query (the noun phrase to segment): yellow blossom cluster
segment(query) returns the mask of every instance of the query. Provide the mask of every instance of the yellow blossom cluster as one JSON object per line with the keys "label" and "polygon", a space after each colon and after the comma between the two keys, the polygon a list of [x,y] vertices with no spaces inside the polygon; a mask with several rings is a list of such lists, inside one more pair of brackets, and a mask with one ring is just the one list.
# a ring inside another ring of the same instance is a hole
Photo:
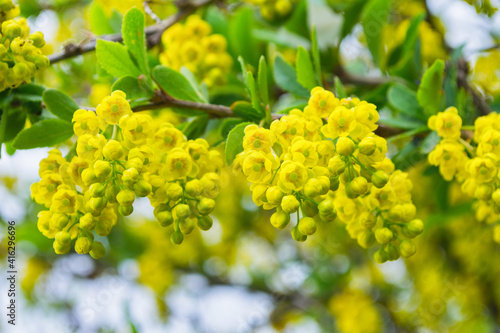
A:
{"label": "yellow blossom cluster", "polygon": [[49,65],[49,61],[47,57],[43,55],[41,49],[45,44],[44,38],[42,32],[36,32],[31,34],[25,18],[18,18],[5,21],[1,24],[0,45],[0,91],[10,88],[16,88],[24,82],[30,82],[36,71],[45,68]]}
{"label": "yellow blossom cluster", "polygon": [[496,49],[479,56],[476,62],[473,70],[472,81],[481,92],[487,95],[495,97],[500,94],[500,73],[494,69],[500,61],[500,51]]}
{"label": "yellow blossom cluster", "polygon": [[205,139],[187,140],[182,132],[169,123],[156,124],[148,114],[133,113],[124,93],[120,91],[115,91],[97,106],[96,111],[78,110],[73,115],[74,131],[78,138],[76,145],[76,154],[68,162],[57,149],[51,150],[48,157],[40,162],[40,181],[31,186],[33,200],[47,208],[39,213],[38,228],[46,237],[54,239],[54,249],[59,255],[71,250],[71,240],[76,239],[74,247],[77,253],[88,253],[96,259],[104,255],[104,246],[94,239],[94,233],[99,236],[107,236],[117,221],[118,215],[127,216],[133,212],[133,204],[137,197],[148,197],[154,209],[154,214],[161,226],[173,225],[172,242],[179,245],[183,240],[183,235],[190,233],[197,224],[201,230],[208,230],[213,222],[209,215],[214,207],[214,198],[218,195],[220,187],[219,173],[223,163],[219,152],[211,149]]}
{"label": "yellow blossom cluster", "polygon": [[354,98],[338,99],[329,91],[317,86],[311,92],[311,96],[304,110],[294,109],[286,116],[274,121],[268,129],[250,125],[246,127],[243,142],[244,151],[238,155],[235,164],[252,184],[253,202],[267,210],[277,208],[271,219],[272,225],[281,229],[286,227],[290,221],[290,215],[296,213],[298,224],[292,228],[292,237],[298,241],[305,241],[309,235],[314,234],[320,221],[330,222],[338,218],[346,224],[351,237],[355,238],[362,247],[367,248],[378,242],[381,246],[374,256],[377,263],[414,255],[415,245],[409,240],[423,231],[422,221],[415,219],[416,209],[411,200],[412,183],[402,171],[394,171],[394,164],[386,158],[387,148],[386,140],[374,134],[379,116],[375,105]]}
{"label": "yellow blossom cluster", "polygon": [[178,71],[182,67],[186,67],[194,74],[197,79],[206,83],[208,87],[223,85],[226,81],[226,77],[232,65],[232,58],[227,52],[227,42],[224,36],[217,34],[212,34],[212,29],[209,24],[196,15],[192,15],[186,20],[185,24],[177,23],[165,31],[162,36],[162,41],[164,49],[159,58],[161,63]]}
{"label": "yellow blossom cluster", "polygon": [[245,0],[252,4],[259,7],[261,15],[265,20],[272,21],[281,19],[287,17],[292,11],[294,6],[297,1],[295,0]]}
{"label": "yellow blossom cluster", "polygon": [[473,140],[474,146],[461,138],[462,120],[456,108],[452,107],[429,118],[428,124],[429,128],[436,131],[442,139],[428,156],[429,163],[439,167],[440,172],[444,179],[448,181],[455,179],[461,183],[461,187],[463,192],[477,199],[475,205],[476,219],[495,225],[494,229],[494,240],[500,243],[500,223],[498,225],[500,209],[500,182],[499,178],[500,144],[500,114],[493,113],[477,118],[475,122]]}
{"label": "yellow blossom cluster", "polygon": [[20,10],[19,6],[14,5],[12,1],[13,0],[0,0],[0,24],[4,22],[5,21],[12,19],[16,17],[20,14]]}

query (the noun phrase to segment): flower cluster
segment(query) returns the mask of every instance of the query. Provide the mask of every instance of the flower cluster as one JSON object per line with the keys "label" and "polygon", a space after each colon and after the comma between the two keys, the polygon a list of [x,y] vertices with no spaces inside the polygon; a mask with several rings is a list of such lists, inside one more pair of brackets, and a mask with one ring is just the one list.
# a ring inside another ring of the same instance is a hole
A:
{"label": "flower cluster", "polygon": [[14,5],[12,1],[10,0],[1,0],[0,3],[0,24],[4,22],[5,21],[12,19],[16,17],[20,14],[20,10],[19,6]]}
{"label": "flower cluster", "polygon": [[378,242],[382,246],[375,254],[376,262],[383,262],[413,255],[415,251],[415,245],[409,240],[422,232],[424,226],[420,220],[414,219],[416,209],[411,200],[411,182],[403,171],[395,171],[392,162],[386,158],[387,146],[386,140],[374,134],[379,116],[375,105],[353,98],[339,100],[330,92],[318,87],[312,90],[308,104],[303,111],[294,108],[288,115],[274,121],[268,130],[252,124],[246,127],[243,142],[244,151],[238,155],[235,164],[246,176],[251,185],[254,202],[265,209],[277,209],[271,217],[271,225],[281,229],[286,227],[290,221],[290,215],[296,213],[298,224],[292,228],[292,237],[298,241],[305,241],[309,235],[315,234],[319,221],[330,222],[338,218],[346,224],[351,237],[356,238],[361,246],[367,248]]}
{"label": "flower cluster", "polygon": [[189,234],[197,224],[201,230],[207,230],[213,225],[209,215],[214,207],[214,198],[218,195],[220,187],[219,172],[223,163],[219,152],[211,149],[204,139],[187,140],[181,132],[169,123],[155,124],[149,115],[133,113],[123,92],[115,91],[97,106],[96,111],[78,110],[73,115],[74,131],[77,136],[76,153],[69,162],[55,149],[49,152],[49,156],[40,163],[40,181],[32,185],[31,192],[36,202],[49,209],[39,212],[38,228],[47,238],[55,238],[54,249],[59,255],[70,251],[72,239],[77,239],[74,246],[76,253],[88,253],[96,259],[104,255],[104,246],[94,239],[94,233],[99,236],[107,236],[117,221],[118,215],[127,216],[133,212],[133,204],[137,197],[148,197],[154,209],[154,216],[163,227],[173,224],[172,243],[181,244],[184,234]]}
{"label": "flower cluster", "polygon": [[272,21],[282,19],[288,16],[292,11],[294,6],[297,1],[295,0],[245,0],[260,8],[260,12],[262,16],[265,20]]}
{"label": "flower cluster", "polygon": [[160,54],[160,62],[165,65],[174,69],[178,70],[183,66],[187,68],[195,75],[197,79],[206,83],[208,87],[223,85],[226,81],[226,77],[232,65],[232,58],[227,52],[227,42],[224,36],[217,34],[211,34],[212,30],[211,26],[196,15],[192,15],[186,20],[185,24],[177,23],[165,31],[162,36],[162,42],[165,50]]}
{"label": "flower cluster", "polygon": [[0,45],[0,91],[10,88],[16,88],[24,82],[30,82],[36,71],[44,68],[49,65],[49,61],[47,57],[42,54],[41,49],[45,44],[44,38],[42,32],[37,32],[30,34],[26,19],[22,18],[18,18],[5,21],[1,24]]}
{"label": "flower cluster", "polygon": [[[442,139],[428,156],[429,163],[439,167],[441,175],[448,181],[455,179],[461,183],[462,191],[478,200],[475,204],[476,218],[480,221],[484,221],[491,224],[498,223],[500,210],[500,181],[499,177],[500,143],[500,115],[493,113],[476,119],[475,123],[473,140],[474,146],[461,138],[462,120],[456,108],[452,107],[429,118],[428,124],[429,128],[436,131]],[[494,239],[500,243],[500,223],[494,227]]]}

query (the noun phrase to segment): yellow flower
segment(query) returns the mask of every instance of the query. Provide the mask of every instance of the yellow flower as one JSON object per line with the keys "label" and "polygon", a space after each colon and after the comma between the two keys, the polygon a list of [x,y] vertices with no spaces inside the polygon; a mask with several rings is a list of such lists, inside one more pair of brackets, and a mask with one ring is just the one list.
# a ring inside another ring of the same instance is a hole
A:
{"label": "yellow flower", "polygon": [[354,107],[354,111],[356,119],[357,124],[356,129],[353,134],[357,138],[361,138],[370,133],[376,130],[378,127],[377,123],[379,119],[379,115],[374,104],[368,103],[366,101],[362,101]]}
{"label": "yellow flower", "polygon": [[180,148],[174,148],[168,153],[163,170],[163,174],[166,179],[170,181],[176,179],[181,179],[187,177],[188,175],[192,177],[196,175],[198,169],[193,163],[191,156],[184,150]]}
{"label": "yellow flower", "polygon": [[468,159],[463,146],[458,141],[454,140],[442,140],[431,152],[428,157],[429,163],[432,165],[439,166],[440,172],[444,179],[448,181],[452,180],[455,175],[459,174],[464,169],[464,165]]}
{"label": "yellow flower", "polygon": [[96,111],[97,115],[105,120],[109,124],[113,125],[118,124],[121,117],[132,114],[132,111],[128,102],[126,99],[126,95],[121,91],[117,90],[112,93],[111,96],[107,97],[96,107]]}
{"label": "yellow flower", "polygon": [[458,110],[454,107],[448,107],[444,112],[440,112],[436,115],[431,116],[428,121],[428,127],[433,130],[436,130],[439,136],[445,138],[459,138],[461,134],[460,130],[462,126],[462,119],[458,114]]}
{"label": "yellow flower", "polygon": [[78,138],[76,151],[78,156],[86,160],[93,160],[102,158],[102,153],[103,149],[107,142],[104,136],[100,134],[94,135],[89,134],[85,134]]}
{"label": "yellow flower", "polygon": [[62,213],[71,214],[75,213],[78,208],[78,195],[76,191],[71,189],[70,187],[62,184],[54,195],[52,199],[52,204],[50,208],[52,212],[57,213]]}
{"label": "yellow flower", "polygon": [[245,135],[243,139],[243,147],[245,151],[256,150],[260,150],[266,153],[270,153],[273,146],[276,140],[274,133],[270,130],[258,127],[257,125],[247,125],[244,131]]}
{"label": "yellow flower", "polygon": [[275,135],[283,150],[287,150],[294,137],[304,137],[305,122],[303,118],[301,118],[296,115],[290,115],[288,116],[284,116],[279,119],[272,122],[270,128],[270,129]]}
{"label": "yellow flower", "polygon": [[327,124],[322,127],[321,131],[325,136],[329,138],[334,139],[341,136],[348,136],[351,132],[355,130],[357,122],[356,121],[354,112],[350,110],[343,106],[339,106],[332,112],[328,118]]}
{"label": "yellow flower", "polygon": [[500,76],[498,71],[492,69],[496,68],[500,62],[500,51],[495,49],[484,55],[479,57],[476,62],[473,73],[473,82],[483,91],[488,95],[497,96],[500,92]]}
{"label": "yellow flower", "polygon": [[327,167],[330,159],[334,156],[335,156],[335,144],[330,140],[323,140],[315,142],[316,146],[316,150],[318,154],[318,158],[317,165],[320,166]]}
{"label": "yellow flower", "polygon": [[278,162],[272,154],[266,154],[261,151],[251,151],[247,154],[245,154],[242,166],[243,173],[247,176],[247,180],[253,183],[268,182],[271,178],[273,174],[273,169],[277,168],[277,164]]}
{"label": "yellow flower", "polygon": [[99,119],[94,112],[80,109],[73,114],[72,122],[74,123],[73,126],[74,133],[78,136],[83,136],[81,135],[88,134],[95,135],[99,133],[100,126]]}
{"label": "yellow flower", "polygon": [[125,139],[131,142],[136,145],[144,144],[151,135],[153,130],[152,125],[153,120],[149,115],[138,113],[140,114],[134,114],[136,113],[122,117],[119,121],[119,125],[122,130]]}
{"label": "yellow flower", "polygon": [[199,138],[194,140],[190,140],[184,144],[183,148],[187,151],[193,160],[200,168],[204,167],[208,167],[207,163],[209,163],[209,146],[208,142],[204,139]]}
{"label": "yellow flower", "polygon": [[490,182],[497,174],[497,169],[494,160],[488,154],[485,158],[479,157],[474,158],[466,163],[465,168],[466,170],[472,178],[481,183]]}
{"label": "yellow flower", "polygon": [[308,180],[308,175],[307,170],[302,163],[295,162],[291,161],[285,161],[281,166],[279,173],[279,178],[278,185],[281,190],[285,193],[289,193],[292,191],[300,191]]}
{"label": "yellow flower", "polygon": [[311,142],[304,139],[305,138],[297,137],[292,141],[292,145],[290,149],[292,156],[292,160],[300,163],[307,167],[313,167],[317,164],[318,160],[318,154],[316,151],[316,146]]}
{"label": "yellow flower", "polygon": [[305,106],[304,113],[307,115],[311,114],[312,115],[324,118],[328,117],[335,109],[339,104],[339,100],[335,97],[333,93],[324,89],[321,87],[317,87],[311,90],[311,96],[306,107]]}
{"label": "yellow flower", "polygon": [[54,149],[50,150],[47,158],[40,160],[39,174],[41,178],[46,173],[59,173],[60,168],[63,164],[67,163],[65,159],[62,156],[61,152],[57,149]]}
{"label": "yellow flower", "polygon": [[172,124],[168,123],[163,123],[160,127],[156,132],[154,137],[155,141],[155,147],[160,150],[164,152],[168,152],[172,149],[181,146],[186,140],[182,132],[175,128]]}

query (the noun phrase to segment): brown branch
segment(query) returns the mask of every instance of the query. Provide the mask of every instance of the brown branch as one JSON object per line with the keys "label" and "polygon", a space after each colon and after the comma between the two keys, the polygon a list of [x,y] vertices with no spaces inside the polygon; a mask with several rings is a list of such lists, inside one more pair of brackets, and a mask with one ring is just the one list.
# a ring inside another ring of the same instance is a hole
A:
{"label": "brown branch", "polygon": [[464,58],[460,58],[457,62],[458,71],[457,74],[457,85],[465,90],[472,97],[472,101],[475,106],[479,111],[480,115],[486,115],[491,113],[491,109],[487,102],[478,92],[471,87],[467,79],[469,71],[469,67],[467,62]]}
{"label": "brown branch", "polygon": [[143,0],[143,5],[145,13],[149,15],[156,23],[161,23],[161,19],[157,16],[151,8],[149,4],[152,1],[150,0],[145,0],[144,2]]}
{"label": "brown branch", "polygon": [[215,118],[236,117],[232,111],[231,108],[223,105],[210,104],[206,104],[197,102],[181,100],[171,97],[161,102],[138,106],[133,108],[134,112],[157,109],[166,108],[190,109],[197,110],[205,111],[211,116]]}
{"label": "brown branch", "polygon": [[[213,3],[216,0],[197,0],[199,1],[187,2],[178,2],[177,5],[179,9],[177,13],[174,14],[157,24],[145,28],[145,31],[148,47],[151,47],[160,43],[162,33],[167,29],[193,12],[199,8]],[[103,35],[90,39],[88,42],[80,44],[69,43],[65,45],[63,51],[49,56],[50,63],[53,64],[63,60],[94,51],[96,47],[97,39],[119,42],[124,41],[121,33],[114,34]]]}

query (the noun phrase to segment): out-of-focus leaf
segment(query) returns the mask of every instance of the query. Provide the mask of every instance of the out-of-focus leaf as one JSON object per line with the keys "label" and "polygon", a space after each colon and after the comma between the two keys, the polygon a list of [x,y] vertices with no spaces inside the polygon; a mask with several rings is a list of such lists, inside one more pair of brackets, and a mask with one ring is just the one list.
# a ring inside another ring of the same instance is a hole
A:
{"label": "out-of-focus leaf", "polygon": [[244,119],[244,120],[248,120],[252,121],[257,122],[264,118],[265,115],[263,111],[254,108],[251,103],[250,103],[243,101],[239,101],[237,102],[236,102],[231,105],[231,109],[235,115]]}
{"label": "out-of-focus leaf", "polygon": [[15,138],[18,133],[24,128],[26,121],[26,117],[27,117],[26,113],[22,107],[17,107],[15,108],[4,108],[2,114],[1,121],[6,122],[5,127],[5,131],[2,139],[0,136],[0,142],[7,142]]}
{"label": "out-of-focus leaf", "polygon": [[119,90],[123,91],[126,95],[128,100],[132,100],[144,98],[146,99],[153,96],[140,86],[138,82],[138,79],[131,76],[124,76],[119,79],[114,83],[112,87],[112,91]]}
{"label": "out-of-focus leaf", "polygon": [[405,114],[412,117],[419,118],[425,117],[423,114],[422,110],[418,103],[417,96],[416,92],[405,86],[400,84],[395,84],[387,91],[387,98],[390,105],[401,113]]}
{"label": "out-of-focus leaf", "polygon": [[269,104],[268,79],[268,75],[267,64],[264,56],[263,55],[260,59],[259,63],[258,74],[258,88],[260,97],[265,106]]}
{"label": "out-of-focus leaf", "polygon": [[297,79],[300,84],[307,89],[310,90],[318,85],[316,79],[312,61],[311,60],[309,53],[305,48],[299,46],[297,54],[296,66],[297,74]]}
{"label": "out-of-focus leaf", "polygon": [[294,9],[292,15],[288,20],[285,25],[288,30],[306,38],[309,36],[309,32],[308,25],[303,23],[307,21],[307,0],[299,0]]}
{"label": "out-of-focus leaf", "polygon": [[349,34],[352,30],[352,29],[359,20],[364,6],[366,4],[366,0],[358,0],[351,3],[346,9],[343,16],[344,20],[341,33],[341,38],[343,38]]}
{"label": "out-of-focus leaf", "polygon": [[251,8],[241,8],[233,18],[230,23],[229,38],[229,44],[234,55],[242,56],[245,60],[253,66],[257,68],[258,58],[257,46],[252,34],[254,23],[253,12]]}
{"label": "out-of-focus leaf", "polygon": [[186,136],[189,139],[193,139],[193,140],[200,137],[204,133],[208,123],[209,118],[207,114],[200,116],[199,116],[195,118],[191,121],[183,128],[183,132]]}
{"label": "out-of-focus leaf", "polygon": [[417,92],[417,98],[419,103],[424,109],[425,113],[428,117],[437,113],[440,109],[442,93],[442,89],[444,70],[444,61],[439,59],[434,62],[434,63],[423,75],[421,83]]}
{"label": "out-of-focus leaf", "polygon": [[335,76],[334,79],[334,92],[337,98],[342,99],[342,98],[346,98],[347,96],[345,89],[339,77]]}
{"label": "out-of-focus leaf", "polygon": [[393,0],[370,0],[364,7],[361,20],[368,47],[373,57],[374,61],[377,65],[380,65],[381,55],[383,50],[382,39],[382,35],[383,27],[386,22],[390,12],[390,6]]}
{"label": "out-of-focus leaf", "polygon": [[110,34],[114,32],[113,28],[111,25],[102,5],[97,1],[92,1],[92,2],[89,8],[88,18],[90,26],[91,31],[96,35]]}
{"label": "out-of-focus leaf", "polygon": [[223,139],[226,139],[230,131],[236,126],[241,123],[242,123],[242,119],[238,118],[225,118],[220,126],[219,130],[221,135]]}

